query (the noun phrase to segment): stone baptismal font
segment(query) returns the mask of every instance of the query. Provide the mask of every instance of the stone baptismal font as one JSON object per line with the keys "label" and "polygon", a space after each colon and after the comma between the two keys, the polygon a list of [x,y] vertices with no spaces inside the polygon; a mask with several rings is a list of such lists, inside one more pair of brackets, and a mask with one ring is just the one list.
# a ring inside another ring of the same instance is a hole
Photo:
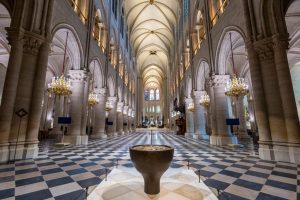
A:
{"label": "stone baptismal font", "polygon": [[173,158],[174,152],[174,148],[164,145],[137,145],[130,148],[130,156],[133,163],[135,167],[142,175],[144,179],[144,193],[152,195],[160,193],[160,179],[161,177],[169,167]]}

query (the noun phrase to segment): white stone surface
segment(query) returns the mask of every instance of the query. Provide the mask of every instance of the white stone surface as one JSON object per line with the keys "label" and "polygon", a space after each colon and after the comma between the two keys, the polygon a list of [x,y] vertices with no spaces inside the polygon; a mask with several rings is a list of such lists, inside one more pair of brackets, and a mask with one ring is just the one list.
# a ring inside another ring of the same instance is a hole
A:
{"label": "white stone surface", "polygon": [[138,171],[134,168],[128,168],[122,167],[113,169],[111,173],[108,176],[107,181],[102,181],[93,191],[88,197],[88,200],[148,200],[152,199],[159,200],[204,200],[217,200],[217,198],[207,186],[201,181],[201,183],[198,182],[198,177],[192,170],[180,169],[169,168],[166,172],[161,179],[161,192],[157,195],[148,195],[144,193],[144,182],[142,177]]}

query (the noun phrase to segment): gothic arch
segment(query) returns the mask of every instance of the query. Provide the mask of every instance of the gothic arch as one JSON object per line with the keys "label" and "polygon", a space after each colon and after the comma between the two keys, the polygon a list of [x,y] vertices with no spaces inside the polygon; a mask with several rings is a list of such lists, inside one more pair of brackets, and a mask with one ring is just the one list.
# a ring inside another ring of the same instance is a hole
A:
{"label": "gothic arch", "polygon": [[92,75],[94,75],[94,88],[103,88],[104,86],[104,79],[103,68],[98,58],[96,58],[92,60],[89,65],[89,70]]}
{"label": "gothic arch", "polygon": [[110,97],[114,97],[115,95],[115,78],[114,80],[113,76],[109,76],[107,81],[107,85],[108,89],[107,87],[108,93],[108,94]]}
{"label": "gothic arch", "polygon": [[199,64],[196,70],[195,81],[196,81],[195,84],[196,87],[194,88],[198,91],[202,91],[205,90],[205,86],[206,80],[209,76],[210,72],[210,69],[207,61],[203,60],[200,60]]}
{"label": "gothic arch", "polygon": [[241,75],[239,74],[244,70],[243,67],[245,67],[245,62],[249,62],[247,60],[247,53],[245,47],[245,36],[241,30],[239,28],[235,27],[227,27],[223,32],[218,44],[216,55],[216,61],[215,59],[216,67],[215,71],[217,75],[218,74],[222,75],[227,74],[233,75],[233,67],[232,69],[233,64],[231,60],[231,52],[230,33],[231,35],[234,61],[235,63],[235,68],[237,75]]}
{"label": "gothic arch", "polygon": [[65,24],[57,24],[53,29],[51,33],[52,37],[52,47],[55,40],[55,39],[59,40],[56,42],[58,42],[58,46],[56,47],[61,48],[64,46],[66,37],[66,32],[70,33],[69,34],[68,42],[67,55],[70,56],[70,64],[69,69],[82,69],[83,63],[83,50],[81,42],[75,29],[71,25]]}

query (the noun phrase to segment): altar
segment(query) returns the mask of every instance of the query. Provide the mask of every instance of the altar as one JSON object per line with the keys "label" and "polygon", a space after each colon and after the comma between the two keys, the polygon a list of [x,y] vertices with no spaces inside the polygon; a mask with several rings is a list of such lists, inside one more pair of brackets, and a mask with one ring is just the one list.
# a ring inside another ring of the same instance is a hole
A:
{"label": "altar", "polygon": [[180,168],[169,168],[166,172],[161,179],[161,186],[160,193],[156,195],[147,195],[144,191],[144,182],[143,178],[138,171],[134,168],[118,167],[120,168],[114,168],[108,176],[106,181],[104,180],[94,189],[88,197],[88,200],[149,200],[153,199],[158,200],[204,200],[217,200],[217,198],[213,192],[202,182],[204,181],[199,182],[198,176],[191,170]]}

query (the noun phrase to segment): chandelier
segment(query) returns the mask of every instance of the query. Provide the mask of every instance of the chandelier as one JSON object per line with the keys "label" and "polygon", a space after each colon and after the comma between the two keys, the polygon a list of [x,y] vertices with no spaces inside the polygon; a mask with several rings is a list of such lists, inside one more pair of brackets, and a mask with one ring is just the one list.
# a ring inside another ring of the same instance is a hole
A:
{"label": "chandelier", "polygon": [[193,102],[189,103],[188,108],[187,107],[188,111],[193,112],[194,112],[195,108],[194,107],[194,103]]}
{"label": "chandelier", "polygon": [[88,99],[88,104],[91,106],[93,106],[99,103],[99,98],[97,94],[93,91],[94,89],[94,78],[95,64],[95,60],[94,63],[93,75],[92,82],[92,90],[89,94]]}
{"label": "chandelier", "polygon": [[109,114],[109,113],[113,108],[113,106],[110,101],[107,101],[105,105],[105,114],[107,118]]}
{"label": "chandelier", "polygon": [[51,83],[48,84],[48,88],[47,91],[51,94],[57,95],[60,96],[68,96],[72,94],[70,80],[65,77],[64,76],[64,75],[59,76],[61,77],[53,77]]}
{"label": "chandelier", "polygon": [[127,109],[123,109],[123,115],[126,116],[127,114]]}
{"label": "chandelier", "polygon": [[99,99],[97,94],[93,92],[90,92],[88,98],[88,104],[91,106],[93,106],[99,103]]}
{"label": "chandelier", "polygon": [[68,33],[67,31],[65,46],[64,52],[63,67],[61,76],[55,77],[53,77],[51,83],[48,84],[48,86],[47,91],[51,94],[57,95],[60,96],[68,96],[72,94],[70,80],[64,76],[65,63],[66,57],[66,53],[68,38]]}
{"label": "chandelier", "polygon": [[199,102],[200,105],[207,108],[208,106],[209,108],[210,102],[210,98],[208,94],[207,93],[206,91],[205,94],[201,95]]}
{"label": "chandelier", "polygon": [[244,78],[237,78],[235,74],[232,79],[227,82],[225,88],[225,95],[233,97],[245,96],[248,92],[248,85],[245,83]]}
{"label": "chandelier", "polygon": [[245,96],[248,92],[248,86],[245,82],[244,78],[238,78],[235,71],[234,64],[233,52],[232,41],[231,32],[229,33],[230,38],[231,50],[231,56],[233,68],[234,75],[233,76],[226,84],[225,89],[225,95],[227,96],[239,98],[237,97],[241,96]]}

